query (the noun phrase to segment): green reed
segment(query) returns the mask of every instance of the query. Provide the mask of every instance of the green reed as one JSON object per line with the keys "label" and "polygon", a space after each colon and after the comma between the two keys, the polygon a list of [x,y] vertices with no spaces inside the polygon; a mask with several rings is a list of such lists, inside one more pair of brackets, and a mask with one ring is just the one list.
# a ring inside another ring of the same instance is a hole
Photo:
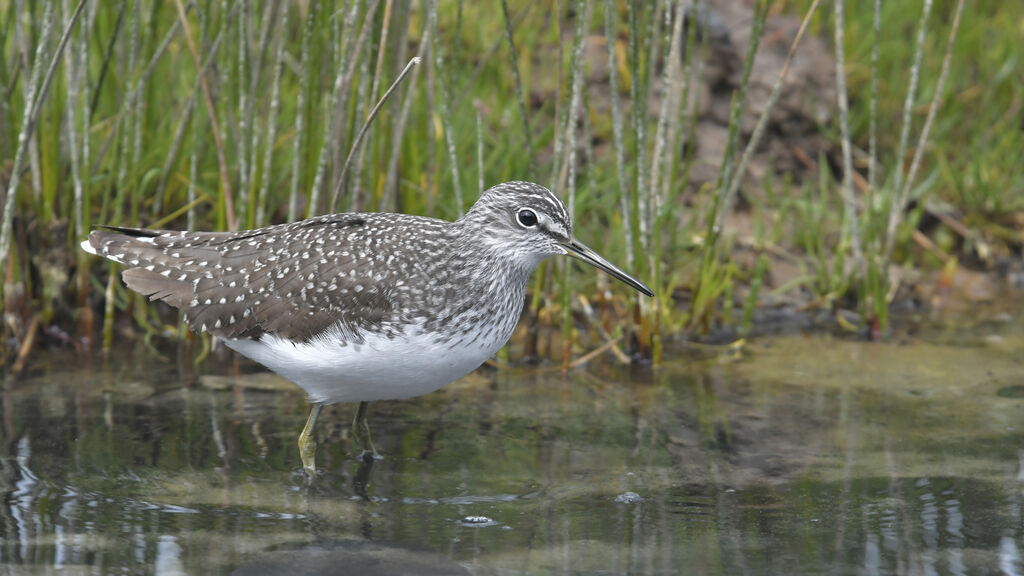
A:
{"label": "green reed", "polygon": [[[1024,91],[1013,64],[1023,56],[1008,24],[1024,16],[1020,7],[983,0],[978,10],[964,14],[963,41],[954,45],[956,26],[930,22],[939,13],[960,19],[962,2],[936,0],[914,7],[833,2],[831,13],[811,0],[781,3],[846,49],[837,51],[837,122],[837,176],[827,170],[828,158],[818,160],[818,178],[798,189],[784,186],[758,208],[761,220],[789,213],[799,225],[771,237],[806,272],[786,286],[767,286],[772,261],[759,238],[754,266],[747,270],[733,259],[735,240],[722,234],[723,220],[731,211],[786,74],[781,74],[752,135],[742,134],[739,123],[765,22],[781,4],[757,1],[740,87],[733,96],[728,141],[717,184],[694,191],[688,185],[708,45],[700,10],[683,0],[536,3],[503,0],[500,11],[477,3],[313,0],[302,4],[243,0],[100,3],[0,2],[0,146],[7,163],[0,234],[6,332],[20,341],[33,315],[92,334],[91,311],[103,306],[105,346],[113,345],[115,323],[126,313],[151,340],[165,333],[156,308],[129,294],[117,280],[117,268],[99,265],[76,248],[93,224],[222,229],[268,225],[336,209],[395,210],[455,219],[485,185],[545,175],[574,211],[578,236],[652,285],[654,300],[627,293],[592,274],[571,273],[571,262],[546,264],[536,276],[528,309],[532,331],[559,321],[565,367],[575,344],[593,349],[622,333],[625,350],[659,361],[670,338],[695,335],[736,322],[751,330],[760,293],[780,296],[807,290],[821,306],[855,306],[866,323],[886,324],[890,293],[889,264],[916,265],[909,228],[930,207],[925,191],[963,210],[965,225],[982,237],[1018,242],[1011,216],[1021,210],[1020,133],[998,128],[1019,121],[1012,104]],[[360,137],[371,108],[413,55],[423,59]],[[962,45],[994,87],[990,92],[972,75]],[[867,149],[867,190],[857,184],[860,149]],[[747,284],[741,319],[731,313],[738,284]],[[1000,30],[981,52],[981,20]],[[914,43],[894,41],[907,25],[917,30]],[[898,132],[877,121],[889,117],[903,118]],[[983,122],[959,121],[967,114],[983,116]],[[903,62],[914,62],[908,80]]]}

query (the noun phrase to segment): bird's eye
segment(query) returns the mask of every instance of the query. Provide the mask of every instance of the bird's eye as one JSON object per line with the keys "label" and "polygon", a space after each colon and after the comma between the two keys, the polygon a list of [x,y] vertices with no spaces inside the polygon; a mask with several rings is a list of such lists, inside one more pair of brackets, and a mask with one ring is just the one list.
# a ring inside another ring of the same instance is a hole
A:
{"label": "bird's eye", "polygon": [[539,222],[536,214],[533,210],[527,209],[521,209],[516,213],[517,222],[524,227],[534,227]]}

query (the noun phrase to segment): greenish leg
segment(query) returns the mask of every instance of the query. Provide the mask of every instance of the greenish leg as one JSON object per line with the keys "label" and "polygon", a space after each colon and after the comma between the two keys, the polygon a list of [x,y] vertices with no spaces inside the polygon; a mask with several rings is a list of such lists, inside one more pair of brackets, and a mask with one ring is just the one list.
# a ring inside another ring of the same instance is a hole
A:
{"label": "greenish leg", "polygon": [[369,403],[364,401],[359,403],[353,423],[352,428],[353,437],[359,442],[364,452],[363,457],[368,455],[374,459],[378,459],[379,456],[372,442],[370,428],[366,418]]}
{"label": "greenish leg", "polygon": [[310,477],[314,476],[316,471],[315,464],[315,454],[317,446],[313,433],[317,420],[323,405],[319,402],[312,405],[309,416],[303,429],[299,436],[298,444],[304,469]]}

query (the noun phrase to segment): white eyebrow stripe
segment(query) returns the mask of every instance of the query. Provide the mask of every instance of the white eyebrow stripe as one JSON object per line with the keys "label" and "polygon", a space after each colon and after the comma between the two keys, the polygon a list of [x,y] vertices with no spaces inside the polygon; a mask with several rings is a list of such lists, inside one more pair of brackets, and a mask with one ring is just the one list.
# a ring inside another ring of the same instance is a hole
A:
{"label": "white eyebrow stripe", "polygon": [[554,210],[553,211],[562,216],[563,220],[568,221],[569,217],[565,205],[552,195],[546,194],[537,194],[533,197],[546,201]]}

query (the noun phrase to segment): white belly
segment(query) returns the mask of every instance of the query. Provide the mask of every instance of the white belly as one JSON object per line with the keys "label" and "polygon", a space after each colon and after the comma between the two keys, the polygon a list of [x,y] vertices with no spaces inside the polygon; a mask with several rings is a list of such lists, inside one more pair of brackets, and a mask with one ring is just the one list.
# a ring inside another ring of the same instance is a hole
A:
{"label": "white belly", "polygon": [[259,340],[226,340],[225,344],[295,383],[305,390],[312,401],[326,403],[369,401],[406,398],[432,392],[468,374],[497,352],[510,335],[513,322],[508,330],[498,330],[486,337],[473,339],[455,346],[439,344],[433,334],[411,329],[392,339],[367,333],[363,344],[345,343],[341,335],[328,333],[305,343],[296,343],[267,333]]}

